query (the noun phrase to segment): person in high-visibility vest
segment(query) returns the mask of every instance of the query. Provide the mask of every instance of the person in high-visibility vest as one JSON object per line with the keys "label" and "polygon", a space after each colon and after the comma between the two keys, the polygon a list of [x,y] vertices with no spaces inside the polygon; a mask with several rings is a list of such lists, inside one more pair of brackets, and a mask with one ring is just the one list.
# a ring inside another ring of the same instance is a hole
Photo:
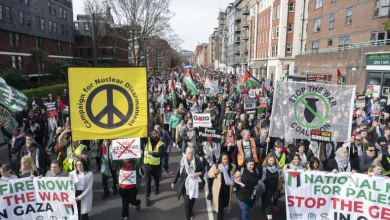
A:
{"label": "person in high-visibility vest", "polygon": [[385,147],[382,147],[382,158],[381,163],[383,167],[383,174],[386,176],[390,177],[390,140],[386,145]]}
{"label": "person in high-visibility vest", "polygon": [[83,145],[80,141],[76,140],[68,140],[65,138],[66,134],[71,132],[70,128],[66,128],[64,132],[60,135],[59,140],[59,142],[64,145],[62,146],[67,146],[66,151],[66,157],[63,161],[63,171],[67,173],[76,169],[76,163],[78,159],[84,159],[86,163],[88,160],[88,154],[87,146]]}
{"label": "person in high-visibility vest", "polygon": [[[278,164],[282,173],[283,173],[283,169],[285,165],[289,163],[289,159],[288,159],[287,155],[282,152],[283,147],[283,143],[279,140],[277,140],[276,142],[275,140],[274,148],[271,152],[275,157]],[[277,206],[278,202],[278,200],[281,189],[278,187],[279,188],[275,191],[273,199],[273,206],[272,208],[277,212],[281,212],[281,209]],[[282,181],[281,179],[278,181]],[[280,182],[279,185],[281,184]]]}
{"label": "person in high-visibility vest", "polygon": [[246,158],[252,157],[254,159],[256,166],[258,162],[258,160],[255,140],[254,138],[250,138],[250,131],[246,129],[244,129],[241,133],[242,139],[237,141],[237,147],[234,151],[233,158],[234,164],[235,164],[239,167],[240,167],[244,166],[244,162]]}
{"label": "person in high-visibility vest", "polygon": [[159,188],[159,178],[160,166],[161,166],[160,162],[160,158],[166,154],[166,148],[164,142],[160,141],[159,137],[157,136],[157,132],[153,129],[150,133],[149,141],[145,147],[144,156],[144,166],[143,166],[145,178],[146,186],[146,196],[145,205],[150,206],[151,183],[151,178],[153,175],[155,186],[155,195],[158,195],[160,193]]}

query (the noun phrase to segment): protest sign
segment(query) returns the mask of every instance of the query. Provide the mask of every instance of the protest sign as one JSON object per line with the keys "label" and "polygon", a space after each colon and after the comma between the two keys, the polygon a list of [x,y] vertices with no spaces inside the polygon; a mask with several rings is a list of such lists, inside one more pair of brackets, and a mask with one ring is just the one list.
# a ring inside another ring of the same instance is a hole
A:
{"label": "protest sign", "polygon": [[199,129],[199,133],[198,140],[201,141],[211,141],[216,143],[220,143],[221,141],[221,135],[222,131],[220,129],[208,128],[200,127]]}
{"label": "protest sign", "polygon": [[5,129],[11,133],[12,133],[14,129],[18,126],[18,122],[13,118],[10,112],[7,108],[5,108],[2,106],[0,106],[0,123],[2,123]]}
{"label": "protest sign", "polygon": [[268,78],[266,79],[265,80],[265,84],[266,90],[269,90],[270,84],[271,86],[271,82],[269,78]]}
{"label": "protest sign", "polygon": [[165,86],[165,84],[158,84],[158,91],[162,91],[162,90]]}
{"label": "protest sign", "polygon": [[379,116],[380,110],[381,109],[380,104],[374,104],[372,105],[371,114],[369,115],[374,116]]}
{"label": "protest sign", "polygon": [[257,112],[257,119],[259,120],[264,118],[266,111],[266,107],[262,106],[258,106],[260,107],[257,107],[256,114]]}
{"label": "protest sign", "polygon": [[268,106],[267,97],[260,97],[260,101],[259,106],[261,106],[267,108],[268,108]]}
{"label": "protest sign", "polygon": [[[293,136],[297,139],[309,139],[311,135],[310,130],[316,130],[332,132],[338,130],[339,134],[334,141],[343,142],[350,139],[351,134],[352,114],[354,104],[356,85],[347,85],[317,84],[304,82],[278,81],[275,87],[275,94],[279,94],[274,97],[272,114],[272,118],[279,116],[284,116],[287,112],[292,114],[293,117],[286,117],[285,126],[293,128]],[[274,126],[275,121],[271,119],[270,132],[270,137],[280,137],[285,133],[284,129],[279,129]],[[340,110],[341,106],[344,106],[343,114],[347,115],[347,119],[346,123],[339,123],[338,119],[342,116]]]}
{"label": "protest sign", "polygon": [[365,106],[365,96],[363,95],[356,95],[355,106],[357,108],[364,108]]}
{"label": "protest sign", "polygon": [[75,200],[74,184],[73,179],[66,177],[57,178],[59,177],[49,178],[43,177],[39,179],[37,178],[32,179],[28,178],[24,178],[6,181],[6,182],[0,181],[0,196],[1,194],[0,204],[1,208],[0,213],[0,219],[7,219],[11,220],[20,219],[57,219],[78,220],[77,207]]}
{"label": "protest sign", "polygon": [[174,114],[173,113],[172,111],[164,111],[164,122],[162,123],[167,124],[169,124],[170,117]]}
{"label": "protest sign", "polygon": [[390,187],[390,180],[382,177],[372,177],[362,174],[352,174],[349,172],[342,172],[335,174],[315,171],[303,172],[288,170],[284,174],[286,181],[285,187],[286,193],[286,215],[288,220],[297,219],[332,219],[336,220],[347,219],[390,219],[390,209],[388,205],[390,201],[389,195]]}
{"label": "protest sign", "polygon": [[128,171],[120,170],[119,175],[119,184],[128,185],[135,185],[136,183],[136,175],[137,177],[136,171]]}
{"label": "protest sign", "polygon": [[47,117],[51,117],[58,116],[58,112],[55,106],[55,102],[46,102],[45,105],[46,107]]}
{"label": "protest sign", "polygon": [[177,89],[183,88],[182,87],[182,86],[180,82],[176,82],[175,87]]}
{"label": "protest sign", "polygon": [[256,91],[254,89],[250,89],[249,92],[249,97],[251,98],[255,98],[256,96]]}
{"label": "protest sign", "polygon": [[119,139],[113,140],[111,144],[112,152],[112,159],[115,160],[133,158],[141,158],[141,154],[140,151],[141,149],[140,138],[129,138],[127,139]]}
{"label": "protest sign", "polygon": [[245,100],[244,101],[244,110],[249,110],[256,109],[256,102],[254,98],[249,98]]}
{"label": "protest sign", "polygon": [[312,141],[325,142],[330,142],[331,140],[331,132],[321,131],[315,130],[311,130],[311,139]]}
{"label": "protest sign", "polygon": [[231,126],[229,125],[234,124],[235,119],[236,115],[236,111],[229,111],[225,113],[225,126]]}
{"label": "protest sign", "polygon": [[212,127],[211,120],[211,118],[210,113],[206,113],[202,114],[193,114],[193,126],[196,127]]}

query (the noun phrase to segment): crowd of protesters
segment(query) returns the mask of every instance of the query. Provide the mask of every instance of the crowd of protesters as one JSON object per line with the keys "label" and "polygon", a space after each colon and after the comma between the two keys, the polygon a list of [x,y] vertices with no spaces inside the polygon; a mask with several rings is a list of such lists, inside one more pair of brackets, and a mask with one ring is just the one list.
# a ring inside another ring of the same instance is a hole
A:
{"label": "crowd of protesters", "polygon": [[[365,173],[370,176],[390,178],[390,133],[389,104],[383,107],[378,117],[370,117],[370,107],[379,99],[367,97],[367,106],[357,110],[353,118],[351,139],[346,142],[333,141],[320,145],[315,141],[296,139],[293,134],[293,129],[285,124],[284,118],[290,115],[271,117],[274,93],[271,80],[265,94],[261,92],[255,94],[256,106],[265,100],[268,107],[263,119],[244,110],[244,100],[248,98],[249,89],[256,89],[249,85],[244,84],[237,88],[238,75],[200,69],[192,69],[190,75],[197,87],[197,95],[183,81],[185,69],[165,71],[158,75],[148,77],[148,138],[142,138],[142,159],[111,160],[111,140],[72,140],[69,116],[60,112],[59,116],[47,117],[44,103],[33,96],[24,110],[14,116],[20,126],[9,132],[0,124],[1,131],[9,146],[9,162],[1,166],[1,180],[6,181],[18,178],[63,177],[69,176],[75,180],[75,193],[80,219],[87,219],[92,207],[93,174],[89,169],[90,162],[96,163],[97,171],[101,171],[104,192],[101,199],[105,199],[111,194],[108,181],[112,176],[112,191],[114,195],[120,193],[122,200],[122,219],[129,219],[129,205],[135,206],[139,212],[141,203],[137,196],[141,177],[144,176],[146,188],[145,206],[153,205],[151,197],[151,183],[153,178],[155,195],[160,193],[159,181],[164,172],[169,175],[169,155],[175,147],[183,156],[173,177],[171,187],[177,189],[178,198],[184,197],[185,215],[186,220],[195,219],[194,204],[199,192],[207,183],[209,190],[207,199],[212,201],[212,210],[217,212],[218,220],[224,220],[224,208],[230,207],[234,191],[244,220],[249,219],[249,211],[256,203],[261,203],[263,213],[271,220],[273,212],[281,212],[278,202],[284,183],[283,170],[292,169],[307,172],[311,171]],[[199,141],[199,129],[193,125],[193,115],[197,113],[210,113],[212,127],[221,130],[222,137],[221,142]],[[128,171],[136,170],[138,178],[134,185],[126,185],[118,182],[117,170]],[[282,137],[271,137],[269,129],[271,122],[279,129],[285,129]],[[228,124],[225,117],[227,112],[236,112],[235,120]],[[219,91],[210,88],[205,84],[206,78],[218,85]],[[58,102],[49,94],[46,103],[53,102],[58,109]],[[67,90],[60,99],[68,106]],[[164,86],[166,91],[164,99],[159,99]],[[57,160],[49,160],[52,154],[56,154]],[[172,79],[176,88],[174,94],[172,87]],[[262,78],[261,83],[266,83]],[[337,131],[332,134],[338,135]]]}

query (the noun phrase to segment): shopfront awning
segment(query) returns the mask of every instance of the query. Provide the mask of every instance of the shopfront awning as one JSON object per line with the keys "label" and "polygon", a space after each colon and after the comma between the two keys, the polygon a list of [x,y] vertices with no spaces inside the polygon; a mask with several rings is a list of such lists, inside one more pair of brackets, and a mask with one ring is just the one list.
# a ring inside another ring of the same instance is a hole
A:
{"label": "shopfront awning", "polygon": [[251,69],[259,69],[268,61],[252,61],[251,65],[250,66]]}

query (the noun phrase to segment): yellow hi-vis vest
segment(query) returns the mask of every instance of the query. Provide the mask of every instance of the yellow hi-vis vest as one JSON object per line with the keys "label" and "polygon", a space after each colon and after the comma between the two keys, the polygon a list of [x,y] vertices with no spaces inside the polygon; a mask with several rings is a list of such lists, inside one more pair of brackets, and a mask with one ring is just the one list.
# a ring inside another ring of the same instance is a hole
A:
{"label": "yellow hi-vis vest", "polygon": [[285,166],[286,162],[286,156],[283,152],[282,155],[279,161],[275,155],[275,157],[278,164],[281,170],[282,173],[283,171],[283,167]]}
{"label": "yellow hi-vis vest", "polygon": [[79,158],[72,157],[71,155],[73,151],[76,155],[80,155],[81,157],[82,151],[85,147],[86,149],[86,146],[81,144],[80,143],[76,149],[74,149],[73,143],[70,148],[69,146],[67,150],[67,155],[68,157],[67,162],[69,165],[70,172],[71,170],[72,172],[75,168],[76,167],[75,164],[78,159]]}
{"label": "yellow hi-vis vest", "polygon": [[[160,163],[160,157],[155,157],[151,155],[148,155],[144,154],[144,164],[155,165],[159,165]],[[160,146],[163,146],[164,144],[163,142],[159,140],[156,145],[155,149],[153,151],[152,149],[152,145],[150,141],[151,140],[149,140],[146,147],[145,151],[155,152],[156,154],[159,150]]]}
{"label": "yellow hi-vis vest", "polygon": [[[386,176],[390,174],[390,170],[385,170],[383,167],[382,169],[383,171],[383,175]],[[385,158],[387,159],[390,164],[390,158],[389,157]]]}

